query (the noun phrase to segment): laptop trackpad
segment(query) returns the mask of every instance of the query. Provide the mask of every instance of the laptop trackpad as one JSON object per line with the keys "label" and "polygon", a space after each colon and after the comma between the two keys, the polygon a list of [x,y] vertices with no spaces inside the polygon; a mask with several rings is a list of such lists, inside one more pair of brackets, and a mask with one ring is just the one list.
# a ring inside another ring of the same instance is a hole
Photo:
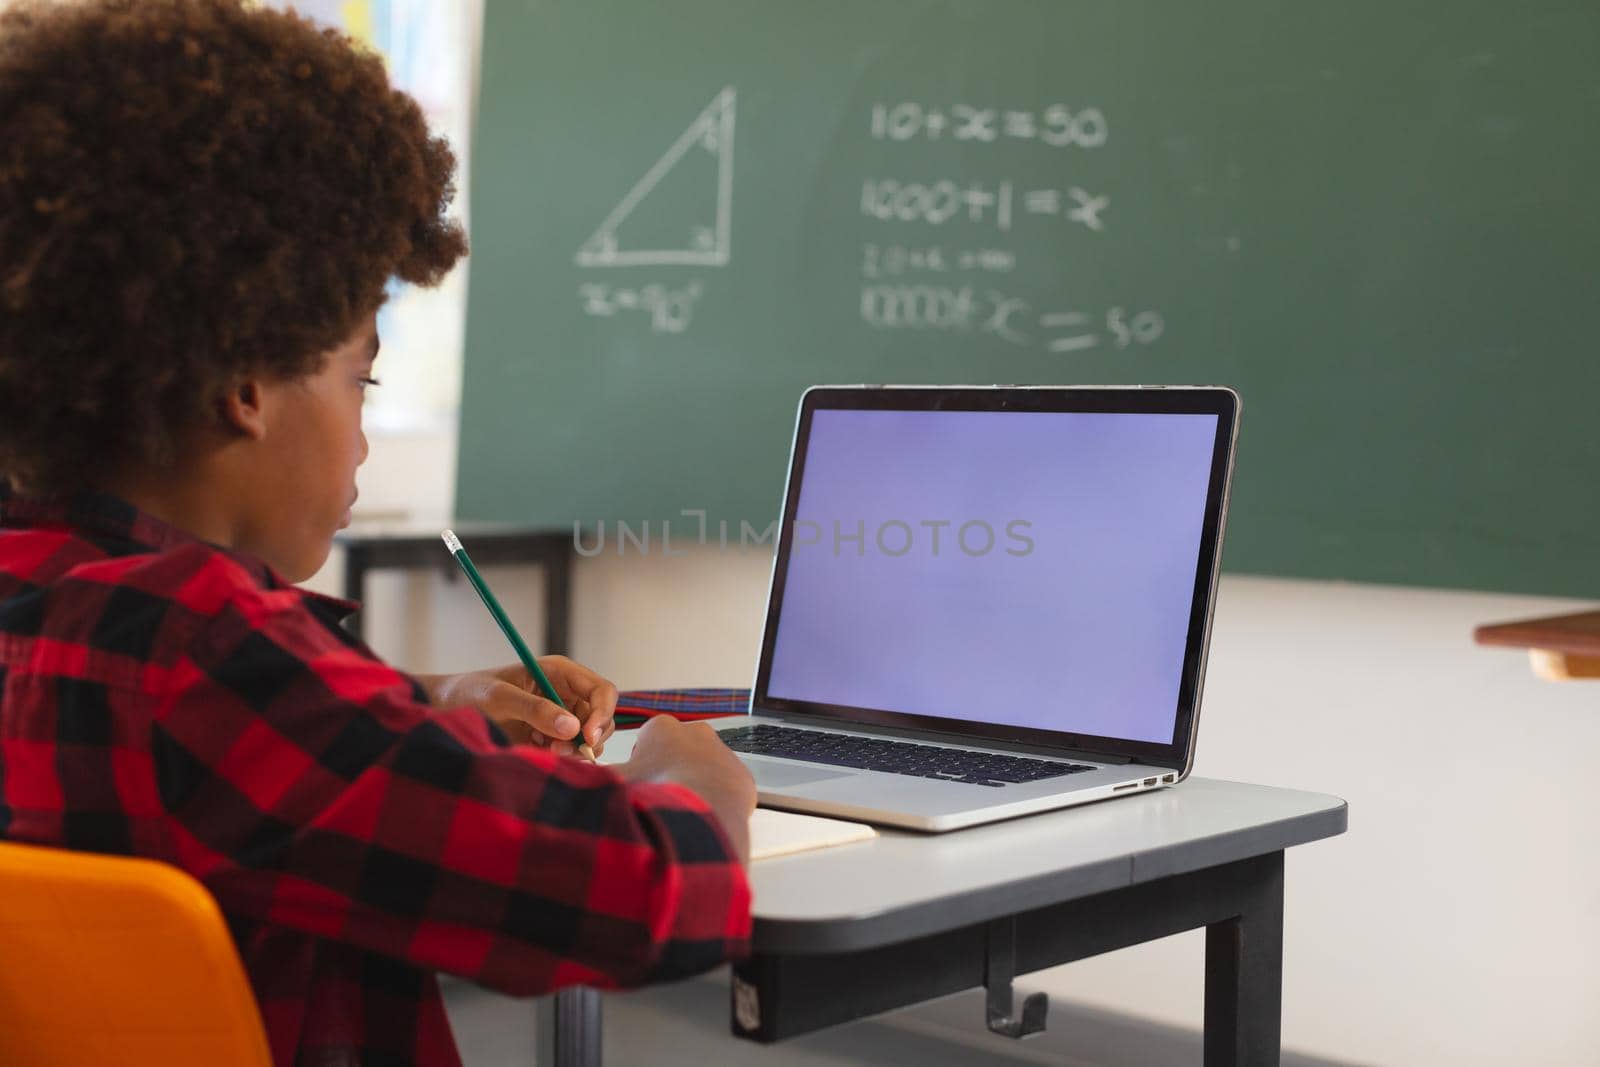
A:
{"label": "laptop trackpad", "polygon": [[745,765],[750,769],[757,787],[777,788],[822,781],[833,778],[849,776],[851,772],[837,772],[816,767],[749,759]]}

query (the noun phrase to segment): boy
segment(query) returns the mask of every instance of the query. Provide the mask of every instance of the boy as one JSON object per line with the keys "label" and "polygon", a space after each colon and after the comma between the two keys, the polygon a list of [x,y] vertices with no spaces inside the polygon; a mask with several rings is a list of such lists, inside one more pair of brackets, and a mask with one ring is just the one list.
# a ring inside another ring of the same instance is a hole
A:
{"label": "boy", "polygon": [[747,820],[755,800],[750,776],[709,729],[658,719],[641,732],[632,761],[610,769],[568,757],[579,733],[598,750],[612,729],[615,687],[561,656],[541,661],[574,715],[536,697],[522,668],[443,678],[410,677],[385,665],[337,626],[350,605],[293,587],[320,567],[354,500],[354,471],[366,454],[360,407],[379,350],[374,317],[389,278],[435,284],[466,250],[461,231],[443,217],[455,162],[409,98],[389,87],[381,62],[296,16],[227,0],[25,0],[0,13],[0,838],[161,859],[197,876],[223,907],[256,994],[278,1063],[458,1063],[432,972],[443,969],[512,994],[539,994],[568,984],[627,985],[691,974],[746,950],[749,927]]}

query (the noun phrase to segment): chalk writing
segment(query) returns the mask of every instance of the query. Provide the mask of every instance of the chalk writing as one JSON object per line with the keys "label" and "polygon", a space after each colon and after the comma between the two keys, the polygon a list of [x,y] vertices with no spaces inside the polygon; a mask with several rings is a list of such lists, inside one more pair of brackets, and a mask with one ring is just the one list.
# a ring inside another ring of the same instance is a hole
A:
{"label": "chalk writing", "polygon": [[909,247],[896,244],[883,245],[868,243],[862,245],[862,277],[874,278],[921,272],[945,273],[955,271],[1010,272],[1016,267],[1016,255],[1007,249],[989,248],[953,250],[938,245],[917,247]]}
{"label": "chalk writing", "polygon": [[585,314],[593,317],[610,318],[626,312],[637,312],[648,315],[653,332],[677,334],[684,332],[690,323],[695,305],[703,293],[703,285],[697,280],[679,289],[653,283],[636,288],[619,287],[600,283],[581,284],[578,290]]}
{"label": "chalk writing", "polygon": [[1116,338],[1118,348],[1127,348],[1131,343],[1148,344],[1158,339],[1164,331],[1164,322],[1158,313],[1148,310],[1136,313],[1129,317],[1122,307],[1115,307],[1107,314],[1107,326]]}
{"label": "chalk writing", "polygon": [[938,226],[960,217],[975,223],[990,223],[1003,231],[1011,229],[1013,205],[1013,185],[1007,180],[991,188],[979,182],[961,183],[946,179],[926,183],[867,178],[862,185],[861,210],[864,215],[884,221],[923,222]]}
{"label": "chalk writing", "polygon": [[1022,190],[1019,198],[1014,182],[1005,179],[991,186],[979,181],[958,182],[947,178],[931,181],[904,181],[893,178],[866,178],[863,183],[860,205],[862,215],[884,222],[921,223],[939,226],[959,220],[991,225],[1003,232],[1011,231],[1018,208],[1027,216],[1055,216],[1097,232],[1105,231],[1110,195],[1093,193],[1082,188]]}
{"label": "chalk writing", "polygon": [[963,331],[972,329],[979,309],[978,298],[970,285],[957,288],[926,285],[874,285],[862,287],[860,297],[861,318],[870,325],[892,329],[925,329]]}
{"label": "chalk writing", "polygon": [[1108,346],[1120,350],[1151,345],[1163,335],[1166,322],[1154,309],[1131,311],[1119,305],[1101,313],[1076,309],[1038,310],[1028,298],[971,285],[953,286],[909,284],[866,284],[860,289],[860,316],[867,325],[883,329],[973,333],[991,336],[1017,346],[1041,345],[1054,353],[1068,353]]}
{"label": "chalk writing", "polygon": [[1035,142],[1058,148],[1074,147],[1090,149],[1106,145],[1110,131],[1104,112],[1094,106],[1074,109],[1060,103],[1038,110],[1006,109],[957,103],[944,108],[907,101],[895,104],[876,103],[871,110],[869,128],[873,140],[891,142],[948,140],[974,144],[991,144],[1001,141]]}
{"label": "chalk writing", "polygon": [[[885,146],[941,143],[939,169],[961,177],[868,175],[861,181],[860,216],[884,224],[945,230],[934,239],[884,240],[876,227],[860,248],[859,318],[868,328],[964,334],[1014,347],[1059,353],[1128,353],[1157,344],[1167,328],[1162,314],[1153,308],[1061,306],[1059,300],[1029,287],[1026,262],[1007,243],[1014,232],[1038,238],[1053,228],[1082,233],[1098,249],[1102,238],[1124,214],[1110,190],[1073,183],[1070,171],[1057,181],[1024,178],[1015,168],[1025,146],[1092,151],[1111,143],[1110,123],[1104,110],[1090,102],[1059,102],[1030,107],[987,101],[931,102],[893,99],[872,103],[866,117],[866,135]],[[984,158],[1003,164],[1010,175],[980,166]],[[972,239],[974,226],[992,235]]]}
{"label": "chalk writing", "polygon": [[1061,190],[1051,189],[1025,190],[1022,195],[1023,210],[1027,215],[1064,216],[1067,221],[1080,224],[1092,230],[1101,231],[1106,227],[1102,214],[1110,208],[1110,196],[1093,194],[1075,185],[1065,190],[1065,200]]}

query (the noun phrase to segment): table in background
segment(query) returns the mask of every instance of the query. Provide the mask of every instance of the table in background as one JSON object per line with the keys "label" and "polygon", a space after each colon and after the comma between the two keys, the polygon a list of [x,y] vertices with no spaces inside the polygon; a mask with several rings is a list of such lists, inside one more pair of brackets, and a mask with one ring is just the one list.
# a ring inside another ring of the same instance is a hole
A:
{"label": "table in background", "polygon": [[[503,524],[463,523],[455,525],[418,522],[357,523],[335,535],[335,543],[345,551],[344,597],[364,604],[367,573],[375,569],[438,570],[452,581],[461,576],[458,567],[439,536],[444,528],[454,529],[477,567],[505,564],[539,565],[545,569],[544,612],[544,636],[540,646],[541,653],[564,653],[569,650],[573,551],[572,532]],[[358,637],[364,637],[364,608],[348,624]]]}
{"label": "table in background", "polygon": [[[1173,788],[939,835],[885,829],[872,841],[762,861],[750,868],[755,897],[752,957],[733,967],[732,1032],[762,1042],[776,1041],[975,987],[987,987],[988,1025],[999,1032],[1022,1033],[1043,1021],[1044,995],[1035,993],[1017,1012],[1012,1002],[1012,977],[1204,926],[1205,930],[1205,1064],[1255,1067],[1280,1062],[1284,849],[1342,833],[1347,825],[1346,804],[1334,796],[1195,778]],[[568,990],[541,1002],[539,1063],[591,1067],[601,1063],[601,996],[591,990]],[[606,759],[625,758],[632,735],[617,734]]]}
{"label": "table in background", "polygon": [[1482,645],[1528,648],[1535,674],[1551,680],[1568,680],[1580,678],[1600,678],[1600,610],[1482,626],[1474,631],[1474,640]]}

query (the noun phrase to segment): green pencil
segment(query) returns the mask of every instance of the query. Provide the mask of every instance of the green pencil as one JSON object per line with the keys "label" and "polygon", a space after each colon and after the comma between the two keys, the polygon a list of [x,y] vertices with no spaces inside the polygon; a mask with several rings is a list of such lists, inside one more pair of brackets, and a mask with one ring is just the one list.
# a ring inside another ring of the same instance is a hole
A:
{"label": "green pencil", "polygon": [[[565,704],[538,664],[534,656],[473,564],[457,536],[450,530],[444,530],[441,535],[444,542],[495,621],[509,641],[541,692],[549,700],[565,710]],[[597,760],[593,750],[586,741],[581,741],[581,728],[576,752],[592,762]]]}

